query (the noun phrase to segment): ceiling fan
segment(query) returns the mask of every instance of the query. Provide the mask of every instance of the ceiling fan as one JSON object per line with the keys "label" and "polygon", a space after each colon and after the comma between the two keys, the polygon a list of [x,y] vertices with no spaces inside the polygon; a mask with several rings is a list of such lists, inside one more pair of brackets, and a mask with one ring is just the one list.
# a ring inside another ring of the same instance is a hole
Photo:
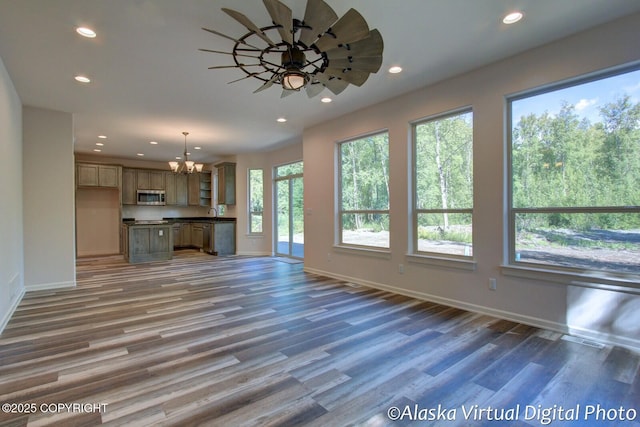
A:
{"label": "ceiling fan", "polygon": [[330,6],[322,0],[308,0],[303,20],[293,18],[291,9],[278,0],[262,0],[271,18],[273,25],[260,28],[242,13],[226,8],[221,9],[250,31],[238,39],[211,29],[202,28],[206,31],[234,42],[232,50],[228,52],[206,49],[198,49],[202,51],[233,56],[234,65],[213,66],[208,69],[238,68],[247,75],[230,83],[234,83],[251,77],[263,82],[253,93],[260,92],[278,83],[283,89],[281,98],[305,88],[309,98],[316,96],[326,87],[337,96],[350,84],[361,86],[368,78],[370,74],[378,71],[382,63],[383,40],[378,30],[370,30],[364,18],[354,9],[350,9],[340,19]]}

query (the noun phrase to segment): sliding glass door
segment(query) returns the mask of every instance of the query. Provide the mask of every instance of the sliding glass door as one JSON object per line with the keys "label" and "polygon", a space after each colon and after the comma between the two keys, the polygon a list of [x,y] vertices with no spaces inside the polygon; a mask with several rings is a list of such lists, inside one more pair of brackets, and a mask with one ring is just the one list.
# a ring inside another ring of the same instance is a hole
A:
{"label": "sliding glass door", "polygon": [[303,189],[302,162],[275,167],[274,181],[275,189],[275,251],[276,255],[297,258],[304,258],[304,212]]}

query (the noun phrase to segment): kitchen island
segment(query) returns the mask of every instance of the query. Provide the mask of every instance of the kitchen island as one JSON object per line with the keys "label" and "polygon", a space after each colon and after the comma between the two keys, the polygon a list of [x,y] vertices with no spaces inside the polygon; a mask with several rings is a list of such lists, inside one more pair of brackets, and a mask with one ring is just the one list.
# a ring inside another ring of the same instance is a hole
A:
{"label": "kitchen island", "polygon": [[135,263],[164,260],[172,259],[173,245],[172,225],[168,221],[158,220],[156,221],[123,221],[122,226],[122,245],[124,257],[129,263]]}

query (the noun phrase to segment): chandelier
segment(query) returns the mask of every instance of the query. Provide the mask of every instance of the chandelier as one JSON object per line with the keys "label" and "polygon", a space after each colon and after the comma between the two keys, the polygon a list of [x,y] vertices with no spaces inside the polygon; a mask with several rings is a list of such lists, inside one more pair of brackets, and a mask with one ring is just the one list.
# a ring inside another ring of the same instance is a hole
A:
{"label": "chandelier", "polygon": [[[188,159],[187,144],[186,139],[189,132],[182,132],[185,140],[184,151],[182,162],[174,161],[170,161],[168,162],[172,172],[177,173],[189,174],[195,172],[200,173],[203,168],[203,164],[197,163]],[[178,156],[176,159],[180,159]]]}

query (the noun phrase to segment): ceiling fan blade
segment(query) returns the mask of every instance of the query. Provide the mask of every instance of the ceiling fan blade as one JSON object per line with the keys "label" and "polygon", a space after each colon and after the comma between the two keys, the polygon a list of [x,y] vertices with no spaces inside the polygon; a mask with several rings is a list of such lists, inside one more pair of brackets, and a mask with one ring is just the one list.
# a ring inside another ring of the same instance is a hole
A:
{"label": "ceiling fan blade", "polygon": [[264,41],[271,46],[275,46],[275,43],[268,38],[257,25],[256,25],[248,18],[243,14],[234,10],[226,8],[222,8],[222,10],[237,21],[247,28],[248,30],[253,32]]}
{"label": "ceiling fan blade", "polygon": [[334,10],[326,3],[322,0],[308,0],[304,17],[303,24],[311,28],[301,28],[300,33],[299,42],[303,43],[306,46],[311,46],[315,40],[319,38],[321,34],[338,20],[338,17]]}
{"label": "ceiling fan blade", "polygon": [[360,13],[352,8],[344,15],[331,27],[330,32],[322,35],[316,42],[316,46],[319,50],[324,52],[337,47],[341,44],[351,43],[367,37],[370,33],[368,25]]}
{"label": "ceiling fan blade", "polygon": [[369,36],[361,40],[354,42],[326,51],[327,56],[329,60],[352,57],[372,57],[381,56],[383,51],[384,45],[382,37],[377,29],[375,29],[370,31]]}
{"label": "ceiling fan blade", "polygon": [[332,77],[323,73],[319,73],[315,75],[318,80],[333,93],[337,95],[346,89],[349,84],[347,81],[336,78],[330,78]]}
{"label": "ceiling fan blade", "polygon": [[232,37],[219,32],[218,31],[202,27],[202,29],[206,31],[224,38],[226,38],[239,44],[242,44],[250,47],[255,49],[259,51],[263,50],[244,41],[241,41]]}
{"label": "ceiling fan blade", "polygon": [[312,98],[316,96],[323,91],[325,86],[323,84],[319,83],[308,83],[306,87],[306,91],[308,98]]}
{"label": "ceiling fan blade", "polygon": [[217,66],[213,66],[207,68],[209,69],[218,69],[237,68],[247,67],[256,66],[261,66],[261,64],[239,64],[235,65],[231,65]]}
{"label": "ceiling fan blade", "polygon": [[281,98],[283,98],[287,97],[292,94],[298,91],[293,90],[289,90],[283,89],[281,96]]}
{"label": "ceiling fan blade", "polygon": [[293,45],[293,18],[291,9],[278,0],[263,0],[265,6],[271,17],[274,24],[279,26],[278,31],[283,41],[289,45]]}
{"label": "ceiling fan blade", "polygon": [[261,58],[259,56],[243,54],[239,53],[228,52],[213,50],[201,48],[197,50],[199,50],[205,52],[224,54],[234,56],[239,56],[253,58],[257,59]]}
{"label": "ceiling fan blade", "polygon": [[382,63],[382,55],[377,57],[363,57],[343,58],[331,60],[329,62],[329,67],[334,68],[349,68],[353,70],[364,71],[368,73],[374,73],[378,71]]}
{"label": "ceiling fan blade", "polygon": [[231,84],[237,82],[253,77],[257,76],[258,75],[263,73],[251,73],[241,78],[231,81],[227,82],[227,84]]}
{"label": "ceiling fan blade", "polygon": [[323,71],[324,73],[331,76],[339,78],[357,86],[361,86],[368,78],[370,74],[366,71],[342,69],[343,68],[333,68],[329,67]]}
{"label": "ceiling fan blade", "polygon": [[266,82],[261,86],[252,93],[257,93],[269,88],[278,80],[279,76],[278,74],[274,74],[269,81]]}

